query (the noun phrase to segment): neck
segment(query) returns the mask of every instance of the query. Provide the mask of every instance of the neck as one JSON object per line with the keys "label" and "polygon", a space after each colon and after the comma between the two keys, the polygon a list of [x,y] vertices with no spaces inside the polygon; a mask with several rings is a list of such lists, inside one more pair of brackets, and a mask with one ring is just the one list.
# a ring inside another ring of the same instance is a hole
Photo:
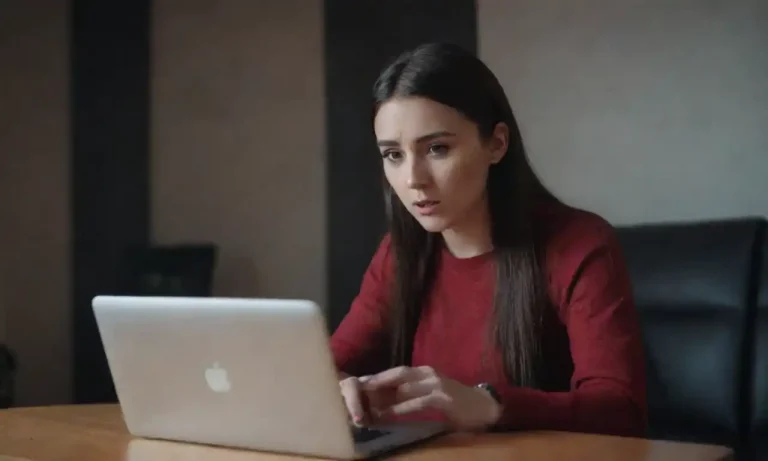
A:
{"label": "neck", "polygon": [[443,231],[442,236],[446,246],[452,255],[458,258],[469,258],[489,252],[493,249],[493,245],[491,237],[491,223],[490,212],[487,204],[487,200],[484,197],[483,201],[458,223]]}

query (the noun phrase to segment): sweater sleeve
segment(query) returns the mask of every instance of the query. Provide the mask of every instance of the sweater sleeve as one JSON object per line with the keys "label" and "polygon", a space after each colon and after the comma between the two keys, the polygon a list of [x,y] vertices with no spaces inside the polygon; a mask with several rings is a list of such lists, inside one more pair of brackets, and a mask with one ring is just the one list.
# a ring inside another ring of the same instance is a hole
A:
{"label": "sweater sleeve", "polygon": [[647,423],[645,363],[641,331],[632,295],[631,284],[619,245],[611,227],[606,222],[591,220],[586,228],[580,225],[568,230],[564,239],[547,252],[547,265],[549,269],[552,296],[559,309],[560,318],[566,325],[574,368],[569,392],[546,392],[528,388],[506,387],[500,391],[506,408],[500,422],[504,426],[522,429],[545,429],[644,437]]}
{"label": "sweater sleeve", "polygon": [[354,299],[348,312],[331,337],[330,344],[332,353],[337,370],[356,376],[375,373],[385,368],[388,350],[386,321],[385,317],[388,305],[390,285],[389,281],[391,268],[389,255],[390,241],[388,234],[380,244],[364,274],[359,293]]}

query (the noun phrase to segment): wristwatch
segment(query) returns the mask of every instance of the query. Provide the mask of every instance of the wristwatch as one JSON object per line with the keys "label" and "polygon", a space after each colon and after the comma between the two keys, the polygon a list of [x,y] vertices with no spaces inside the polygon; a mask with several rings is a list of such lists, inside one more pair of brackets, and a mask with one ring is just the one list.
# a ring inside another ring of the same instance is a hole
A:
{"label": "wristwatch", "polygon": [[488,393],[499,405],[503,405],[501,397],[494,387],[487,383],[481,383],[474,386],[479,389],[482,389]]}

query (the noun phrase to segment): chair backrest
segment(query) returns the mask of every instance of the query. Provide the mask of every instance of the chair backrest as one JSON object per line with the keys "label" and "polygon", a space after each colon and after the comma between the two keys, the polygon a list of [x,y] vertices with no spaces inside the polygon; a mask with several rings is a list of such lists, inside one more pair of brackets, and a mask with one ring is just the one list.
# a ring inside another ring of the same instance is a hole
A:
{"label": "chair backrest", "polygon": [[8,347],[3,344],[0,344],[0,409],[8,408],[12,406],[14,402],[14,382],[16,366],[15,356]]}
{"label": "chair backrest", "polygon": [[744,444],[748,398],[745,394],[751,365],[748,361],[748,318],[754,298],[754,278],[756,238],[765,221],[756,218],[688,223],[671,223],[618,228],[618,234],[627,258],[637,305],[642,319],[648,365],[648,394],[650,437],[654,438],[725,444],[737,449]]}
{"label": "chair backrest", "polygon": [[753,443],[754,459],[759,460],[768,459],[768,232],[765,232],[762,250],[763,254],[756,310],[756,321],[754,327],[755,342],[753,362],[754,379],[751,387],[752,395],[752,408],[750,438]]}
{"label": "chair backrest", "polygon": [[197,244],[135,248],[129,250],[122,269],[119,290],[121,294],[145,296],[210,296],[212,292],[213,277],[217,256],[217,249],[215,244]]}

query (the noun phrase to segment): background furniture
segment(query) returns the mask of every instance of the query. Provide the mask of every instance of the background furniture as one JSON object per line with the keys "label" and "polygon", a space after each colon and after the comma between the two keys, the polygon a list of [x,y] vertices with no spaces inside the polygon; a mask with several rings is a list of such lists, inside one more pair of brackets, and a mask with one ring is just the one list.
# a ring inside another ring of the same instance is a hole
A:
{"label": "background furniture", "polygon": [[762,250],[763,254],[756,313],[757,317],[754,325],[755,343],[753,353],[753,364],[754,376],[751,394],[753,408],[750,429],[750,440],[754,440],[754,447],[755,459],[768,459],[768,233],[767,231]]}
{"label": "background furniture", "polygon": [[617,231],[627,259],[644,331],[648,368],[649,437],[726,445],[735,448],[739,459],[768,459],[768,321],[768,265],[765,261],[768,244],[766,240],[766,220],[761,218],[745,218],[701,222],[673,223],[619,227]]}
{"label": "background furniture", "polygon": [[16,369],[16,362],[14,354],[12,352],[7,346],[0,344],[0,409],[12,407],[14,400],[14,376]]}
{"label": "background furniture", "polygon": [[213,277],[217,256],[217,247],[211,243],[168,246],[156,246],[132,248],[127,251],[121,272],[119,287],[120,294],[143,296],[210,296],[212,292]]}

